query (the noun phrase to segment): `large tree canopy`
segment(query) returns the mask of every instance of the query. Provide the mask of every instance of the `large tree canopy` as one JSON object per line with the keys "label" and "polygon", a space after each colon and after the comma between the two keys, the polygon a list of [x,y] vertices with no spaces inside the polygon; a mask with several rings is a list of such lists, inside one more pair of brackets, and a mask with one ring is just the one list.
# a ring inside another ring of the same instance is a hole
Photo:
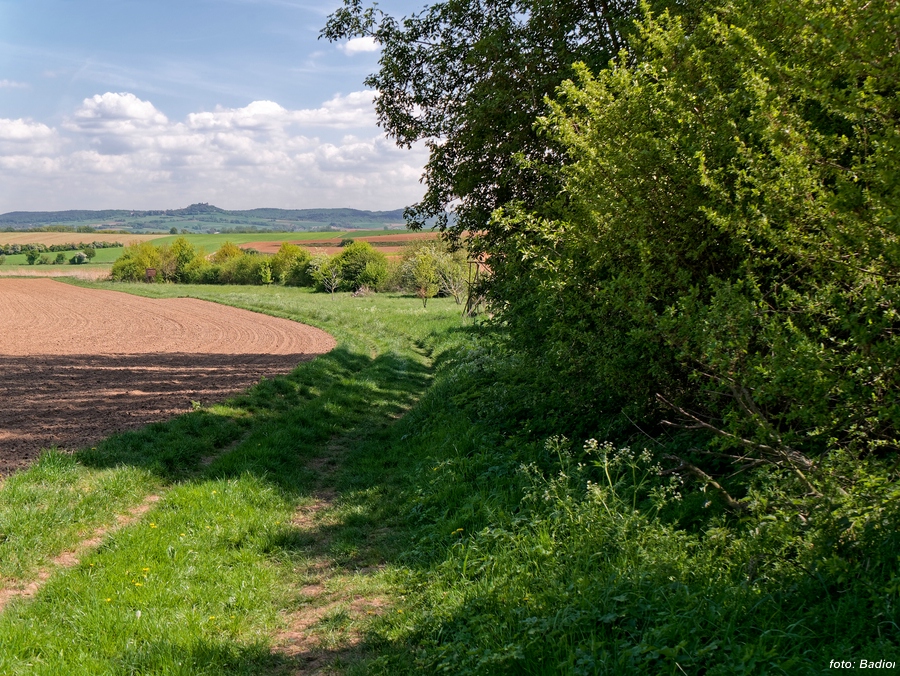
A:
{"label": "large tree canopy", "polygon": [[[601,69],[626,46],[638,13],[637,0],[451,0],[435,3],[419,13],[399,20],[384,14],[374,6],[364,9],[360,0],[348,0],[329,19],[322,35],[333,41],[363,36],[373,37],[382,49],[379,71],[367,78],[366,84],[380,92],[376,104],[379,122],[401,146],[425,141],[431,153],[424,177],[427,190],[423,200],[406,211],[409,222],[420,225],[434,217],[446,228],[448,209],[458,217],[450,229],[453,235],[465,230],[486,232],[493,210],[514,200],[535,208],[560,191],[557,177],[536,166],[565,160],[556,143],[534,130],[536,118],[547,111],[546,97],[553,94],[561,82],[573,76],[572,64],[579,62]],[[679,0],[655,0],[650,6],[683,11]],[[487,247],[505,233],[487,231]]]}
{"label": "large tree canopy", "polygon": [[897,282],[900,276],[898,229],[900,142],[900,49],[897,44],[900,14],[896,0],[823,0],[666,3],[453,0],[439,3],[401,22],[349,0],[323,31],[330,40],[368,34],[382,46],[381,68],[367,83],[378,90],[379,121],[402,144],[428,142],[427,195],[410,213],[418,221],[456,209],[457,228],[484,232],[477,246],[491,254],[491,298],[516,346],[546,368],[542,387],[554,381],[572,414],[589,427],[607,415],[654,425],[663,418],[719,437],[737,458],[750,456],[807,474],[830,448],[858,457],[896,447],[900,423]]}

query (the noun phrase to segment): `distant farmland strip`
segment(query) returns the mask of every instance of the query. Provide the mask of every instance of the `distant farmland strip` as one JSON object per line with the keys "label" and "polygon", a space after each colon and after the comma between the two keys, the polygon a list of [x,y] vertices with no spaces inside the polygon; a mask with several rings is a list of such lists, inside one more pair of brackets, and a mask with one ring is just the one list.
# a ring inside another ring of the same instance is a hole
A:
{"label": "distant farmland strip", "polygon": [[119,242],[127,246],[134,243],[156,239],[169,236],[168,234],[162,235],[136,235],[88,233],[54,232],[26,232],[22,233],[10,232],[0,232],[0,245],[7,244],[38,244],[51,245],[76,243],[81,242],[85,244],[92,242]]}
{"label": "distant farmland strip", "polygon": [[439,232],[422,232],[356,237],[349,233],[343,233],[334,237],[317,239],[297,239],[293,238],[277,241],[255,241],[242,244],[242,248],[251,248],[263,253],[276,253],[283,242],[294,244],[331,255],[341,251],[340,242],[345,239],[350,239],[367,242],[389,256],[395,256],[400,254],[406,245],[421,241],[436,240],[441,236]]}

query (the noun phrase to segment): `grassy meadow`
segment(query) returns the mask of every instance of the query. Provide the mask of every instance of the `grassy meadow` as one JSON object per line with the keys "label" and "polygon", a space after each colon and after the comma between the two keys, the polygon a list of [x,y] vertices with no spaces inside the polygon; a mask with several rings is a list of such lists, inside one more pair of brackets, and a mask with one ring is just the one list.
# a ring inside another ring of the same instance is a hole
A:
{"label": "grassy meadow", "polygon": [[[554,436],[529,378],[530,366],[491,337],[497,329],[463,320],[452,299],[433,299],[425,310],[416,297],[385,294],[331,297],[297,288],[78,283],[155,297],[192,296],[302,321],[329,331],[339,340],[336,350],[234,398],[67,455],[53,451],[0,486],[0,575],[7,589],[46,579],[33,598],[13,598],[0,615],[0,674],[290,674],[326,669],[349,674],[683,674],[820,674],[832,659],[900,660],[896,637],[896,582],[876,571],[886,556],[872,556],[866,574],[850,575],[838,555],[829,567],[811,571],[790,552],[813,547],[786,522],[731,518],[712,494],[688,493],[672,478],[663,478],[644,450]],[[76,551],[80,560],[72,567],[59,566],[60,554]]]}
{"label": "grassy meadow", "polygon": [[[110,247],[112,248],[96,249],[96,256],[92,259],[91,264],[106,264],[111,265],[114,261],[120,257],[124,249],[123,247]],[[4,266],[19,266],[37,267],[46,265],[48,264],[36,264],[31,266],[27,263],[26,254],[20,253],[5,256]],[[50,267],[70,266],[69,259],[79,251],[75,249],[63,252],[65,259],[65,263],[59,264],[52,263],[56,258],[58,252],[50,252],[46,254],[51,260]]]}
{"label": "grassy meadow", "polygon": [[[13,599],[0,616],[0,673],[276,673],[296,666],[290,657],[271,652],[280,630],[289,626],[291,612],[320,604],[325,608],[313,631],[321,635],[322,652],[340,659],[345,636],[387,610],[381,566],[397,552],[390,527],[391,488],[377,477],[383,448],[389,444],[391,424],[419,399],[432,377],[432,337],[466,329],[453,302],[433,302],[426,313],[416,298],[338,296],[333,300],[294,289],[141,287],[135,290],[157,296],[189,294],[310,322],[333,332],[340,344],[332,353],[298,367],[291,375],[263,382],[243,396],[134,433],[123,434],[71,456],[49,451],[35,467],[6,479],[0,491],[0,574],[7,589],[51,575],[34,599]],[[143,503],[153,507],[132,522],[114,529],[73,568],[61,569],[52,560]],[[327,509],[307,524],[303,511],[323,495],[330,496]],[[355,606],[357,596],[377,599],[369,615]],[[378,514],[358,507],[369,501],[383,503]],[[348,469],[345,457],[368,458]],[[313,596],[302,590],[315,583],[323,588]]]}

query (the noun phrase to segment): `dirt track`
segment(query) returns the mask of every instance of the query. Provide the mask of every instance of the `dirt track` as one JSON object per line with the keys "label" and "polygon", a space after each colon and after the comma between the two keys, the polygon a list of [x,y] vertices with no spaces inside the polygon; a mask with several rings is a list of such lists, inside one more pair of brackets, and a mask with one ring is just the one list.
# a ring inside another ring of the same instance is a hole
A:
{"label": "dirt track", "polygon": [[70,450],[89,445],[115,432],[134,428],[190,410],[192,400],[208,404],[247,388],[264,376],[288,372],[301,361],[331,350],[336,341],[323,331],[299,323],[194,299],[149,299],[112,291],[84,289],[46,279],[0,279],[0,472],[0,476],[33,460],[41,449],[53,445]]}

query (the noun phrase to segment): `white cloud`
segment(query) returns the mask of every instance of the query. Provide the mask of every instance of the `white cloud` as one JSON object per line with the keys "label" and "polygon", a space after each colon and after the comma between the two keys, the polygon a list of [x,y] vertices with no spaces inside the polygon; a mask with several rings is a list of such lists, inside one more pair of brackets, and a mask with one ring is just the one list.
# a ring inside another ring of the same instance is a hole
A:
{"label": "white cloud", "polygon": [[[32,120],[0,120],[0,212],[16,210],[49,210],[69,208],[167,208],[206,200],[225,208],[343,206],[376,209],[396,208],[418,200],[422,193],[419,178],[428,155],[422,146],[409,151],[396,148],[375,125],[371,90],[332,97],[318,108],[291,110],[271,101],[255,101],[242,108],[223,108],[189,114],[184,121],[173,121],[149,102],[128,93],[108,93],[87,98],[57,129]],[[352,131],[341,138],[331,138],[337,129]]]}
{"label": "white cloud", "polygon": [[22,89],[29,88],[30,84],[10,80],[6,79],[2,79],[0,82],[0,89],[5,88],[18,88]]}
{"label": "white cloud", "polygon": [[43,156],[59,151],[61,144],[59,136],[55,130],[44,124],[19,118],[21,119],[0,119],[0,156],[4,157],[35,156]]}
{"label": "white cloud", "polygon": [[358,37],[351,39],[347,42],[339,46],[347,55],[354,55],[358,53],[373,52],[380,48],[373,37]]}

